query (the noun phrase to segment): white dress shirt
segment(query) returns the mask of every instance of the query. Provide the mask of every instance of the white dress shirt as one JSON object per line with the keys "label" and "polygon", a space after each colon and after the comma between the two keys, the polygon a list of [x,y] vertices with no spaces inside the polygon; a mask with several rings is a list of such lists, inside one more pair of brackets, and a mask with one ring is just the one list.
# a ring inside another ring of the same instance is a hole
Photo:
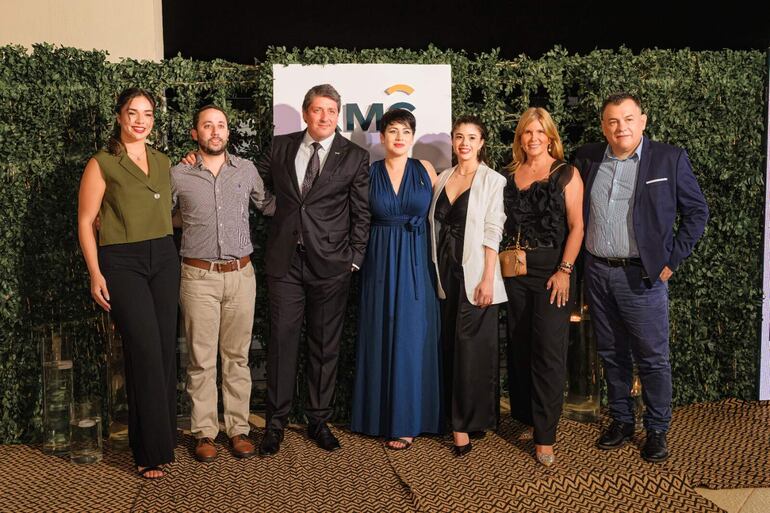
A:
{"label": "white dress shirt", "polygon": [[[306,173],[307,167],[314,150],[312,145],[315,141],[307,131],[306,131],[295,158],[295,165],[298,183],[301,189]],[[325,162],[329,153],[329,150],[336,133],[334,133],[329,137],[320,141],[321,147],[318,151],[320,162],[320,166],[319,177],[323,169]]]}

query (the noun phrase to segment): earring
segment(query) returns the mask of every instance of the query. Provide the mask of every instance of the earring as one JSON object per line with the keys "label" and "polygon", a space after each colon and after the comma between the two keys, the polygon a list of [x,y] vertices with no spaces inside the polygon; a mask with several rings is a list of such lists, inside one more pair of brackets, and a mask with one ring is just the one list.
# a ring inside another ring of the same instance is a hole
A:
{"label": "earring", "polygon": [[550,155],[552,151],[552,145],[550,142],[547,147],[547,151]]}

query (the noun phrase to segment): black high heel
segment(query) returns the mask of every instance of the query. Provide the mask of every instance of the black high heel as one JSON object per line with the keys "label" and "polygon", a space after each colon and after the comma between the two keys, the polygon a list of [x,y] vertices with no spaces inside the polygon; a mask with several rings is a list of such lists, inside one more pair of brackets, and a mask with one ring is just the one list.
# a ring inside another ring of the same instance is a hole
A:
{"label": "black high heel", "polygon": [[455,456],[457,457],[461,457],[466,455],[471,452],[472,448],[472,445],[470,441],[466,444],[461,446],[453,445],[453,451]]}

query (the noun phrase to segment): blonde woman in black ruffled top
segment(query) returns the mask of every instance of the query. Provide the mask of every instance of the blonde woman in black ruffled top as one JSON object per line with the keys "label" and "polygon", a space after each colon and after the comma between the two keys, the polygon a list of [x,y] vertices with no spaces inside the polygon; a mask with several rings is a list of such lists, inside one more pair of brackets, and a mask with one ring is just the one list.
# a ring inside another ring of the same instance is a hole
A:
{"label": "blonde woman in black ruffled top", "polygon": [[513,144],[513,156],[504,193],[506,235],[527,250],[527,274],[504,279],[508,300],[508,378],[512,417],[530,427],[522,435],[523,439],[534,438],[536,457],[542,465],[551,466],[555,461],[553,446],[562,406],[566,370],[569,318],[567,305],[570,295],[571,273],[583,239],[583,186],[579,173],[563,160],[563,147],[556,127],[549,113],[544,108],[529,108],[522,115],[516,128]]}

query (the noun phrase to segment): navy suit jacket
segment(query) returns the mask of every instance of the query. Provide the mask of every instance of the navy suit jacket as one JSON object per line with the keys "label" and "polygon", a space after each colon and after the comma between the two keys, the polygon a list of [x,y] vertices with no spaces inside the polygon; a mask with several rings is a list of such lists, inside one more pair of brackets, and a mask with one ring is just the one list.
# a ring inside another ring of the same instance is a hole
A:
{"label": "navy suit jacket", "polygon": [[[684,149],[650,140],[644,137],[635,190],[633,212],[633,226],[642,263],[652,283],[657,281],[662,270],[666,265],[674,272],[681,262],[690,255],[694,246],[704,232],[709,213],[705,199],[694,175],[690,161]],[[585,184],[584,205],[584,221],[587,230],[589,225],[591,191],[597,170],[603,159],[607,143],[587,144],[577,150],[574,164],[580,171]],[[681,217],[678,231],[674,235],[674,227],[678,211]]]}

